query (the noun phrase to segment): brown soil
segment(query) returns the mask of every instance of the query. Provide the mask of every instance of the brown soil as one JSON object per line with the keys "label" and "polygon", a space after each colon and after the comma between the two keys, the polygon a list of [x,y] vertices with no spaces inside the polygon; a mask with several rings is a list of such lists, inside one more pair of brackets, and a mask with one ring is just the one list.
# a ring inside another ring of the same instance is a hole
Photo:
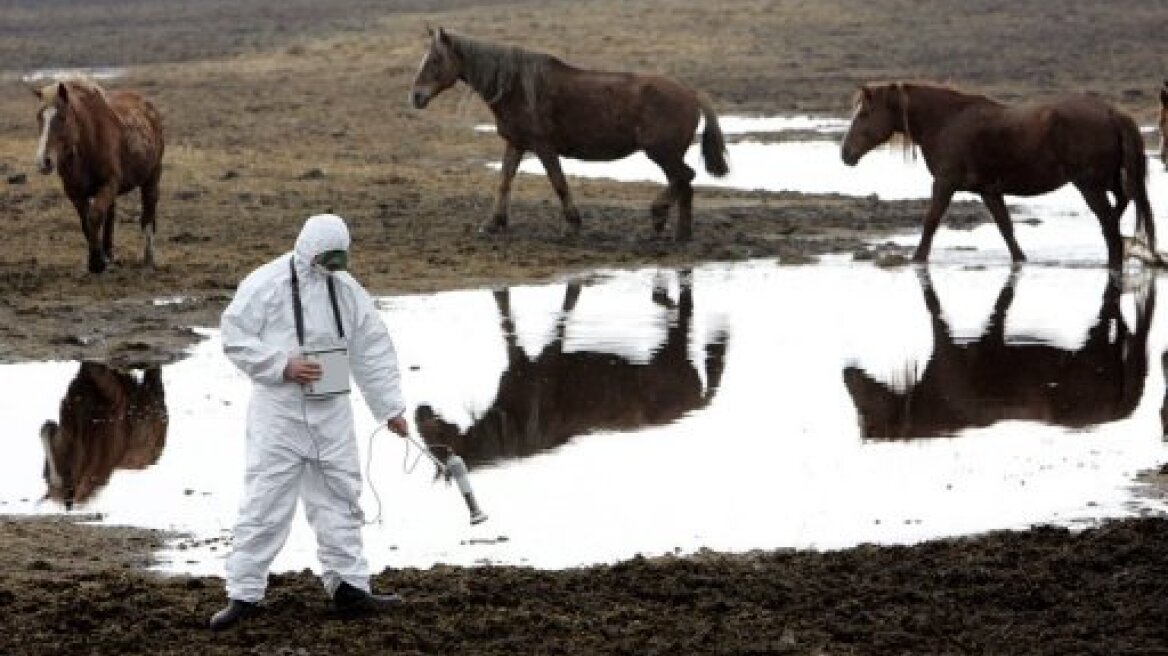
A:
{"label": "brown soil", "polygon": [[[406,91],[424,48],[424,22],[554,52],[583,66],[667,72],[709,92],[722,113],[847,115],[856,82],[905,78],[947,81],[1010,100],[1039,99],[1066,91],[1092,90],[1150,124],[1165,66],[1160,3],[1130,0],[1097,3],[871,0],[712,3],[695,0],[496,2],[331,0],[107,0],[83,3],[5,2],[0,79],[13,92],[0,95],[0,213],[7,226],[0,270],[0,361],[93,358],[123,363],[174,360],[197,338],[190,326],[213,325],[238,280],[253,267],[289,248],[305,216],[330,209],[349,219],[355,238],[355,274],[376,294],[400,294],[549,278],[599,266],[642,266],[767,257],[802,264],[825,252],[868,252],[866,241],[917,225],[924,205],[826,196],[697,190],[694,242],[682,246],[650,234],[647,207],[655,186],[572,181],[586,224],[578,239],[562,239],[559,207],[545,180],[519,178],[508,236],[483,239],[474,230],[488,212],[497,180],[485,165],[502,151],[495,137],[470,130],[489,118],[480,101],[455,88],[422,113],[406,106]],[[266,615],[242,631],[213,637],[202,628],[223,595],[218,579],[159,579],[136,570],[160,536],[47,521],[0,522],[0,654],[143,653],[211,654],[636,652],[641,653],[1168,653],[1165,583],[1168,521],[1145,519],[1111,523],[1080,534],[1045,528],[902,548],[867,547],[828,554],[782,553],[655,560],[560,572],[494,567],[386,572],[377,581],[409,597],[402,612],[361,623],[330,618],[310,575],[277,575]],[[134,197],[120,200],[116,266],[100,278],[85,273],[83,238],[56,180],[32,172],[34,100],[15,83],[22,71],[68,65],[133,66],[121,84],[144,90],[164,111],[168,141],[156,272],[142,269]],[[980,206],[958,206],[948,221],[970,226],[986,217]]]}

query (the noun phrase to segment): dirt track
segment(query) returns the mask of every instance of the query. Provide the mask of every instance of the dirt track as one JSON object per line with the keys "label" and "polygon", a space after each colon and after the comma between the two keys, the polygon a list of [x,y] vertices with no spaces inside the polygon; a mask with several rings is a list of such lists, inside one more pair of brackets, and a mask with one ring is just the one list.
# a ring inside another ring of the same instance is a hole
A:
{"label": "dirt track", "polygon": [[[948,81],[1013,101],[1087,89],[1099,94],[1150,124],[1168,61],[1163,49],[1164,6],[1155,2],[1063,3],[940,0],[927,6],[909,0],[704,3],[694,0],[511,3],[416,0],[393,10],[372,1],[107,0],[82,7],[18,0],[4,4],[0,64],[0,144],[0,215],[8,226],[0,266],[0,361],[92,358],[124,363],[173,360],[194,338],[190,325],[212,325],[241,275],[290,246],[305,216],[330,209],[349,218],[355,236],[355,272],[374,293],[399,294],[541,279],[590,268],[768,257],[799,264],[826,252],[856,252],[868,238],[918,225],[922,204],[783,194],[696,191],[694,242],[683,247],[650,235],[647,208],[655,186],[572,181],[586,227],[576,241],[560,238],[560,210],[545,180],[520,178],[507,238],[477,236],[497,182],[485,165],[502,152],[496,138],[471,131],[488,117],[480,102],[457,88],[420,113],[406,106],[406,90],[422,52],[425,22],[554,52],[582,66],[667,72],[709,92],[722,113],[846,115],[856,82],[905,78]],[[891,549],[863,548],[828,554],[786,553],[634,562],[614,567],[557,572],[488,568],[387,572],[377,580],[411,600],[401,613],[365,624],[330,619],[315,581],[306,574],[276,576],[267,616],[245,630],[214,639],[201,627],[222,598],[219,579],[156,579],[136,571],[157,536],[48,523],[0,522],[0,654],[121,653],[764,653],[897,654],[978,653],[1168,653],[1168,521],[1148,519],[1114,523],[1080,534],[1048,529]],[[125,85],[141,88],[162,107],[169,135],[156,272],[141,269],[135,199],[121,200],[115,269],[100,278],[85,273],[83,240],[56,181],[32,172],[35,101],[14,82],[24,70],[61,65],[129,65]],[[987,218],[981,207],[953,207],[947,220],[969,224]],[[68,20],[71,39],[52,39]]]}

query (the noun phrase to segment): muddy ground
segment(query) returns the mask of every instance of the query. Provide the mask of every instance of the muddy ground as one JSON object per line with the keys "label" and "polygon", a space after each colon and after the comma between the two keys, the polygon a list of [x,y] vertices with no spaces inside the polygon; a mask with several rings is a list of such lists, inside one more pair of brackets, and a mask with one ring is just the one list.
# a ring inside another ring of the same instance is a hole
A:
{"label": "muddy ground", "polygon": [[[953,83],[1013,101],[1042,99],[1066,91],[1096,92],[1150,125],[1165,71],[1162,4],[1137,0],[1088,3],[893,0],[486,2],[333,0],[106,0],[82,4],[12,0],[0,11],[0,217],[6,232],[0,255],[0,361],[93,358],[124,364],[175,360],[197,337],[190,326],[213,325],[238,280],[252,268],[289,248],[305,216],[331,210],[348,218],[355,237],[354,272],[376,294],[402,294],[552,278],[600,266],[634,267],[762,257],[797,265],[834,251],[895,265],[899,255],[865,245],[890,233],[916,229],[923,203],[775,193],[697,190],[694,242],[682,246],[650,233],[647,210],[655,185],[572,181],[585,223],[580,237],[563,239],[558,205],[545,179],[518,179],[509,235],[484,239],[475,228],[487,216],[497,181],[486,165],[502,152],[496,137],[472,131],[489,117],[479,100],[457,87],[420,112],[406,106],[406,92],[423,51],[425,22],[554,52],[582,66],[670,73],[710,93],[721,113],[847,115],[857,82],[920,78]],[[306,573],[275,576],[268,615],[242,631],[213,638],[202,627],[222,599],[219,579],[157,578],[140,570],[160,535],[50,521],[0,522],[0,654],[145,653],[157,654],[544,653],[1168,653],[1165,583],[1168,521],[1145,517],[1079,533],[1049,528],[897,548],[868,547],[827,554],[781,553],[636,561],[618,566],[557,572],[495,567],[385,572],[376,581],[410,599],[400,613],[361,624],[329,617],[316,584]],[[35,102],[18,81],[28,70],[74,65],[129,67],[117,85],[140,88],[161,107],[169,137],[158,231],[158,269],[143,269],[134,197],[121,199],[114,268],[102,277],[86,274],[83,239],[56,179],[33,172]],[[949,222],[971,226],[988,218],[979,206],[951,208]]]}

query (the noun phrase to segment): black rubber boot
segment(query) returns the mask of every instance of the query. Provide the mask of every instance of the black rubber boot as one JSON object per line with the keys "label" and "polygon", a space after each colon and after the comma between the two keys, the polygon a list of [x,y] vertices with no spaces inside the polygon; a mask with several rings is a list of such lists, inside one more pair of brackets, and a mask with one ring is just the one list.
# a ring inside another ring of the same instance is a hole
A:
{"label": "black rubber boot", "polygon": [[379,595],[370,593],[342,581],[333,595],[334,606],[339,613],[359,613],[380,612],[388,610],[401,604],[402,600],[400,596],[392,593],[384,595]]}
{"label": "black rubber boot", "polygon": [[259,606],[255,603],[240,601],[241,600],[230,599],[227,606],[213,615],[210,621],[210,629],[213,631],[219,631],[227,629],[235,625],[246,618],[256,615],[259,611]]}

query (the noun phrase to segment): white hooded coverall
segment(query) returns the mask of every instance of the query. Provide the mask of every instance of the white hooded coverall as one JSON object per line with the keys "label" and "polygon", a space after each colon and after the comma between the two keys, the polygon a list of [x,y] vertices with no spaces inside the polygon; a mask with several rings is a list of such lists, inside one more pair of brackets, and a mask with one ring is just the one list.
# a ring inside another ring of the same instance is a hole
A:
{"label": "white hooded coverall", "polygon": [[[228,358],[254,382],[247,417],[245,485],[231,552],[226,562],[227,592],[230,598],[253,603],[264,597],[269,567],[287,538],[298,495],[303,501],[307,518],[315,533],[325,589],[331,597],[342,581],[368,592],[370,571],[362,549],[363,517],[357,503],[362,485],[351,403],[347,394],[321,399],[306,399],[300,384],[283,379],[287,359],[299,353],[293,306],[289,259],[296,268],[303,311],[305,348],[336,345],[339,338],[326,283],[328,275],[310,266],[315,255],[330,250],[349,250],[349,233],[341,217],[317,214],[306,222],[292,251],[256,269],[240,285],[220,321],[224,351]],[[397,358],[392,340],[367,292],[347,272],[332,273],[352,374],[376,419],[381,425],[404,412]]]}

